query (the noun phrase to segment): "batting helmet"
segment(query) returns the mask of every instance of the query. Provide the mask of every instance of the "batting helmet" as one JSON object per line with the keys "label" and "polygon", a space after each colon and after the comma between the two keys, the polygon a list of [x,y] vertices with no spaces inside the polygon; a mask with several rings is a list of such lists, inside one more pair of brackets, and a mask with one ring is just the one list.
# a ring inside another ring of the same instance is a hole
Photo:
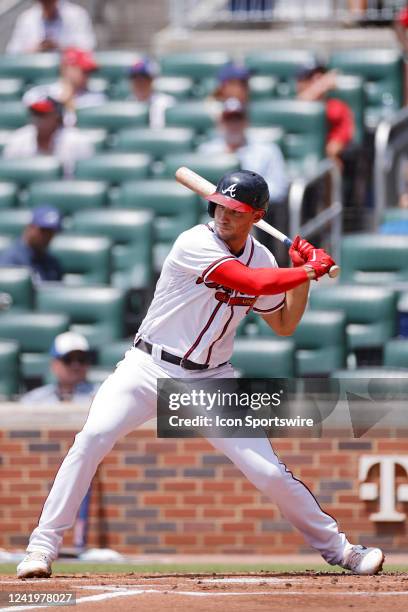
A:
{"label": "batting helmet", "polygon": [[205,197],[209,201],[208,208],[208,213],[213,218],[216,204],[241,212],[251,212],[254,210],[267,210],[269,202],[269,191],[266,181],[258,174],[254,172],[245,170],[226,173],[220,180],[217,185],[215,193]]}

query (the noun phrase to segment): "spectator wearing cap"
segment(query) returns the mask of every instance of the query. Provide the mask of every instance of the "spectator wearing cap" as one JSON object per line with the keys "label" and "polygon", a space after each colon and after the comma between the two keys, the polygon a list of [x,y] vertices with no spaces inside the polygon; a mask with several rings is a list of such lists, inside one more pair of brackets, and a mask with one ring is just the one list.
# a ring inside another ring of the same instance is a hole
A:
{"label": "spectator wearing cap", "polygon": [[230,98],[225,101],[219,122],[218,134],[212,139],[200,145],[199,151],[209,155],[216,155],[222,153],[232,153],[236,155],[240,163],[242,169],[255,171],[265,178],[270,192],[271,203],[280,204],[286,200],[289,185],[284,158],[278,145],[271,143],[261,143],[247,134],[248,121],[246,108],[238,98]]}
{"label": "spectator wearing cap", "polygon": [[31,53],[36,52],[59,51],[72,46],[90,50],[95,47],[95,37],[90,17],[85,9],[67,0],[37,0],[33,5],[19,16],[16,22],[13,33],[6,50],[9,53]]}
{"label": "spectator wearing cap", "polygon": [[346,103],[339,99],[335,98],[327,99],[327,94],[336,87],[337,77],[337,73],[335,70],[327,71],[323,65],[318,64],[303,67],[298,71],[297,78],[297,97],[302,100],[309,101],[325,101],[328,130],[326,142],[326,154],[335,161],[340,168],[343,168],[344,162],[343,156],[348,146],[352,143],[355,133],[354,116],[352,110]]}
{"label": "spectator wearing cap", "polygon": [[61,103],[40,91],[34,89],[24,94],[23,101],[29,109],[31,122],[12,133],[3,151],[4,158],[22,158],[33,157],[37,155],[52,155],[61,163],[65,177],[72,177],[77,160],[91,157],[95,150],[89,139],[76,128],[63,126],[63,107]]}
{"label": "spectator wearing cap", "polygon": [[0,255],[0,265],[7,266],[27,267],[31,269],[33,277],[34,283],[40,283],[44,281],[62,281],[62,269],[59,262],[56,257],[49,253],[48,248],[53,238],[61,229],[61,217],[58,210],[48,205],[43,205],[33,209],[31,221],[25,228],[22,236],[18,239],[7,249]]}
{"label": "spectator wearing cap", "polygon": [[218,73],[218,84],[213,96],[218,100],[224,102],[228,99],[235,98],[239,100],[243,105],[247,105],[249,101],[249,84],[250,72],[245,66],[231,62],[230,62],[221,67]]}
{"label": "spectator wearing cap", "polygon": [[161,128],[165,126],[165,114],[166,110],[175,104],[175,98],[162,92],[158,92],[154,90],[154,80],[158,73],[157,65],[151,59],[145,58],[133,64],[128,73],[131,89],[131,99],[149,105],[149,119],[150,127],[155,128]]}

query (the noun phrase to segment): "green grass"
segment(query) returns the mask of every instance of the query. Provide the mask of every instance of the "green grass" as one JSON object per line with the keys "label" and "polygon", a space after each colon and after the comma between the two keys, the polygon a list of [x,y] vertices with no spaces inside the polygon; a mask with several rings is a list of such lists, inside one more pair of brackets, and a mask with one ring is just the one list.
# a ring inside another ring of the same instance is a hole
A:
{"label": "green grass", "polygon": [[[110,573],[125,574],[133,572],[139,574],[146,574],[159,573],[163,574],[180,573],[202,573],[261,572],[290,572],[310,570],[325,572],[343,572],[342,568],[325,564],[308,564],[300,563],[295,565],[281,564],[206,564],[202,563],[188,564],[176,563],[172,564],[162,563],[133,564],[72,562],[71,563],[57,562],[53,564],[53,574],[83,574],[87,573],[98,574],[105,574]],[[15,574],[16,563],[0,563],[0,575]],[[408,566],[388,565],[385,569],[385,573],[398,571],[403,572],[408,572]]]}

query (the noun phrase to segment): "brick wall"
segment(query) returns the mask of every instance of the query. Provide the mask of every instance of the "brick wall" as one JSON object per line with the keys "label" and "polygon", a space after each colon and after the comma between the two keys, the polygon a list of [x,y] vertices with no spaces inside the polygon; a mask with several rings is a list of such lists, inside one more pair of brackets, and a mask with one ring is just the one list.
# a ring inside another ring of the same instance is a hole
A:
{"label": "brick wall", "polygon": [[[309,552],[302,539],[280,515],[278,510],[251,485],[225,457],[219,454],[204,440],[157,440],[152,430],[144,429],[135,432],[120,441],[100,466],[94,481],[90,523],[90,546],[109,546],[123,553],[256,553],[260,554]],[[389,551],[402,551],[408,546],[408,522],[377,525],[368,519],[369,514],[378,509],[378,502],[364,502],[358,499],[358,460],[361,454],[407,454],[407,442],[401,439],[345,440],[283,440],[274,440],[273,444],[280,457],[296,475],[304,481],[327,511],[335,516],[352,541],[380,545]],[[74,430],[20,429],[0,430],[0,548],[18,548],[26,545],[28,536],[35,524],[56,471],[74,436]],[[407,482],[406,474],[397,472],[397,482]],[[63,542],[67,547],[73,542],[70,531]],[[399,511],[408,511],[407,504],[396,503]],[[370,478],[378,483],[378,473],[373,469]]]}

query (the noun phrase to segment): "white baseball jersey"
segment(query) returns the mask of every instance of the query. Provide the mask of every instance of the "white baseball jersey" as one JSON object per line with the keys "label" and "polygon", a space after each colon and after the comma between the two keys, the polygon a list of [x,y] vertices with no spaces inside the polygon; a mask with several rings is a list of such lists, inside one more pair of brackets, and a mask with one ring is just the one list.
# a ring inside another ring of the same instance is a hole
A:
{"label": "white baseball jersey", "polygon": [[233,351],[233,343],[236,330],[240,322],[250,310],[262,314],[270,313],[279,309],[284,305],[285,293],[258,297],[244,294],[208,281],[209,275],[220,265],[229,260],[237,260],[251,268],[277,267],[276,261],[272,254],[252,236],[248,236],[243,252],[239,257],[232,254],[225,242],[216,235],[213,223],[197,225],[179,236],[164,263],[153,300],[147,314],[140,327],[136,339],[141,338],[173,354],[197,363],[204,364],[214,367],[229,360]]}

